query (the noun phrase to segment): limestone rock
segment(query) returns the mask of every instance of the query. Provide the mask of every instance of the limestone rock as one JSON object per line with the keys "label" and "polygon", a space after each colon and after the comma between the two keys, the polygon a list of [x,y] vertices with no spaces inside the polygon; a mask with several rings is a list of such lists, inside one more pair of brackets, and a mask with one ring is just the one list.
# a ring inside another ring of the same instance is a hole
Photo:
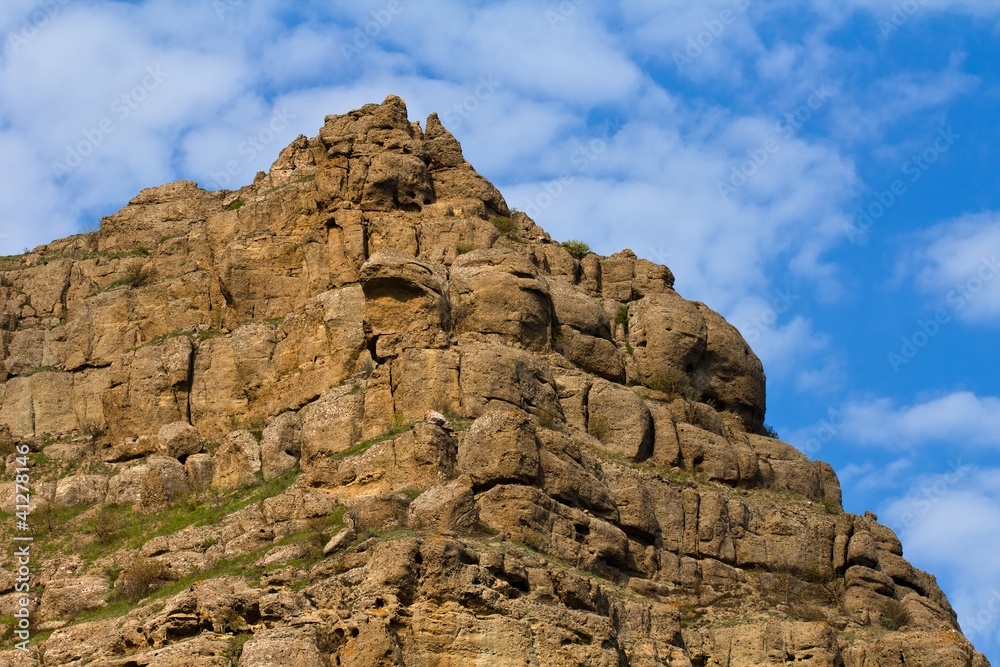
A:
{"label": "limestone rock", "polygon": [[[8,477],[0,486],[4,507],[15,506],[19,449],[31,453],[33,612],[42,630],[30,653],[0,651],[0,663],[43,665],[467,665],[762,665],[794,663],[822,666],[989,665],[961,634],[956,615],[934,578],[907,563],[898,537],[874,517],[845,514],[834,469],[764,435],[765,377],[760,361],[721,315],[676,293],[671,270],[627,251],[576,258],[525,214],[510,210],[499,191],[468,164],[456,139],[433,114],[424,126],[409,120],[404,101],[393,97],[327,119],[316,137],[296,137],[268,170],[237,191],[208,192],[187,181],[146,189],[93,232],[59,240],[19,257],[0,258],[0,447]],[[77,613],[103,607],[111,576],[145,558],[185,581],[109,620],[84,621]],[[105,502],[140,512],[148,537],[103,524]],[[13,609],[18,601],[16,560],[0,566],[0,608]]]}
{"label": "limestone rock", "polygon": [[196,491],[202,491],[209,488],[214,477],[214,467],[212,455],[205,453],[200,453],[188,457],[184,464],[185,475],[187,479],[189,488]]}
{"label": "limestone rock", "polygon": [[157,452],[165,456],[180,459],[185,459],[189,456],[201,452],[203,443],[200,433],[187,422],[175,422],[164,426],[159,431],[157,437]]}
{"label": "limestone rock", "polygon": [[552,305],[547,282],[528,259],[517,254],[499,250],[479,250],[460,256],[452,266],[450,286],[456,329],[460,332],[473,332],[497,337],[504,342],[535,350],[546,348],[551,340]]}
{"label": "limestone rock", "polygon": [[70,506],[85,505],[104,502],[108,489],[108,477],[101,475],[94,475],[80,474],[64,478],[58,481],[55,493],[54,504],[58,506]]}
{"label": "limestone rock", "polygon": [[361,268],[361,281],[365,296],[365,330],[378,358],[396,357],[405,347],[441,347],[446,344],[449,315],[448,301],[445,296],[447,279],[443,270],[428,263],[386,249],[370,257]]}
{"label": "limestone rock", "polygon": [[558,401],[552,369],[546,362],[524,351],[501,345],[470,343],[462,346],[460,383],[461,403],[464,412],[471,416],[479,416],[491,405],[504,404],[541,414],[552,420],[559,419],[563,412]]}
{"label": "limestone rock", "polygon": [[301,420],[297,413],[286,412],[272,419],[263,430],[261,446],[261,472],[265,480],[279,477],[292,471],[298,463],[301,452]]}
{"label": "limestone rock", "polygon": [[267,667],[271,665],[286,665],[290,667],[323,667],[325,662],[319,648],[319,640],[315,627],[285,628],[264,629],[244,645],[239,661],[239,667]]}
{"label": "limestone rock", "polygon": [[253,434],[247,431],[235,431],[227,437],[213,457],[213,477],[212,486],[219,489],[233,489],[252,483],[261,472],[261,446]]}
{"label": "limestone rock", "polygon": [[84,576],[80,577],[50,579],[45,588],[38,611],[39,619],[55,619],[102,607],[106,604],[104,600],[109,591],[107,579],[101,576]]}
{"label": "limestone rock", "polygon": [[449,532],[466,533],[475,528],[478,522],[478,509],[474,501],[471,480],[459,479],[447,484],[435,486],[425,491],[409,505],[407,523],[409,527],[419,530],[430,530],[436,532]]}
{"label": "limestone rock", "polygon": [[528,414],[516,409],[495,409],[487,412],[475,420],[458,449],[457,469],[469,476],[476,487],[481,488],[498,484],[516,482],[529,483],[535,480],[539,473],[539,447],[533,423]]}
{"label": "limestone rock", "polygon": [[588,394],[588,416],[587,431],[612,452],[631,459],[644,460],[652,455],[655,438],[654,425],[651,413],[645,403],[633,392],[609,382],[599,380],[594,382]]}

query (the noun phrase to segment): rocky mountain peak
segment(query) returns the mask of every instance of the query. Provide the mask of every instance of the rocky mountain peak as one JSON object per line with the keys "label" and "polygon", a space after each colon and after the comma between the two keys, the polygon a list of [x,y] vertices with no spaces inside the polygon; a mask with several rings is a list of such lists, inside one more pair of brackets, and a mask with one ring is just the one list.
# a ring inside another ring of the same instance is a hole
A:
{"label": "rocky mountain peak", "polygon": [[[18,451],[30,450],[33,491],[30,523],[39,552],[32,588],[32,651],[0,651],[3,665],[406,665],[478,663],[549,665],[902,665],[986,666],[965,638],[933,577],[908,565],[897,537],[873,517],[844,514],[834,470],[775,438],[764,426],[765,378],[760,362],[735,328],[709,307],[678,295],[671,271],[626,250],[607,257],[552,239],[465,161],[460,144],[433,114],[423,128],[409,121],[404,100],[392,97],[327,119],[316,138],[297,137],[253,183],[237,191],[209,192],[186,180],[145,190],[91,233],[57,241],[0,263],[0,439],[9,474],[19,467]],[[2,575],[0,601],[11,608],[22,594]],[[12,508],[17,487],[5,482],[0,492]]]}

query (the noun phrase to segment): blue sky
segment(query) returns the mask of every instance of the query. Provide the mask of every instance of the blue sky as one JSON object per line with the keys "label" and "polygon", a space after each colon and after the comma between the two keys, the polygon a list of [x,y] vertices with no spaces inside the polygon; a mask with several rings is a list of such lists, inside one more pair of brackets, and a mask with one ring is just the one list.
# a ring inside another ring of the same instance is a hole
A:
{"label": "blue sky", "polygon": [[838,469],[849,511],[873,510],[902,536],[908,559],[938,576],[975,644],[1000,663],[1000,617],[989,604],[1000,592],[1000,370],[995,344],[1000,323],[1000,45],[1000,7],[994,0],[679,0],[664,2],[394,0],[284,3],[273,0],[186,0],[126,2],[6,0],[0,7],[0,254],[11,254],[87,228],[125,204],[139,189],[184,177],[211,189],[244,185],[298,134],[315,135],[326,114],[342,113],[395,92],[407,101],[413,121],[435,110],[463,144],[468,160],[557,239],[580,238],[605,255],[626,247],[673,268],[681,294],[710,304],[744,332],[768,372],[768,421],[784,438]]}

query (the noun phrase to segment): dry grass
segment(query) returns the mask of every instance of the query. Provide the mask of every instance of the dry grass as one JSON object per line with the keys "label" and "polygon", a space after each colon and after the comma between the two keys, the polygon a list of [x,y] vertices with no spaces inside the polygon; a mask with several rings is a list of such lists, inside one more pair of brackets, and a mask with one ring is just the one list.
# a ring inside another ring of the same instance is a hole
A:
{"label": "dry grass", "polygon": [[119,282],[131,288],[136,288],[144,286],[152,282],[155,276],[155,269],[151,266],[141,260],[134,260],[127,265],[123,276]]}
{"label": "dry grass", "polygon": [[115,583],[114,597],[127,600],[132,603],[137,602],[155,591],[171,580],[169,569],[162,562],[149,558],[139,558],[122,571]]}
{"label": "dry grass", "polygon": [[591,415],[588,421],[587,427],[588,433],[603,442],[610,433],[611,429],[611,424],[608,418],[603,415]]}
{"label": "dry grass", "polygon": [[909,612],[901,602],[894,600],[888,600],[883,606],[880,621],[881,626],[886,629],[892,631],[900,630],[911,622],[911,617]]}

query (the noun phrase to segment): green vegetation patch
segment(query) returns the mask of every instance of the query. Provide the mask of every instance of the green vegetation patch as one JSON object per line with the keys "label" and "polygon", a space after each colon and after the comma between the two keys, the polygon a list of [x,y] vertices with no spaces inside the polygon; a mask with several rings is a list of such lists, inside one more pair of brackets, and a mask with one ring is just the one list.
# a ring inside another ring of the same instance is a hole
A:
{"label": "green vegetation patch", "polygon": [[491,220],[492,224],[498,229],[502,235],[512,241],[524,244],[524,240],[520,237],[521,227],[517,220],[510,216],[494,216]]}
{"label": "green vegetation patch", "polygon": [[580,240],[574,239],[565,241],[561,244],[563,248],[567,250],[575,259],[582,259],[592,252],[588,244]]}
{"label": "green vegetation patch", "polygon": [[295,470],[281,477],[265,481],[250,487],[223,493],[211,492],[190,496],[183,500],[179,500],[163,511],[146,515],[135,512],[130,506],[104,506],[83,525],[84,531],[95,538],[81,548],[79,553],[86,561],[94,561],[123,547],[138,548],[153,538],[172,534],[190,526],[214,525],[227,515],[283,492],[293,484],[299,473]]}
{"label": "green vegetation patch", "polygon": [[380,443],[393,438],[414,428],[416,422],[405,422],[397,419],[387,431],[373,438],[355,444],[341,451],[332,453],[329,455],[332,460],[341,460],[362,454],[376,444]]}

